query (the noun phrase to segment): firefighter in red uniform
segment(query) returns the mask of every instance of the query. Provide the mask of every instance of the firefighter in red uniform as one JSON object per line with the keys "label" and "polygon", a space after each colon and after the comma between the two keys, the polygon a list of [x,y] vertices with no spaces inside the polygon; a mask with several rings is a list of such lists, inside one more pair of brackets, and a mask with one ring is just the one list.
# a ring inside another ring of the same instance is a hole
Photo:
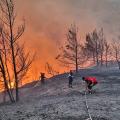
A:
{"label": "firefighter in red uniform", "polygon": [[90,94],[91,92],[92,94],[92,87],[96,85],[98,83],[95,77],[82,77],[82,80],[86,82],[86,88]]}

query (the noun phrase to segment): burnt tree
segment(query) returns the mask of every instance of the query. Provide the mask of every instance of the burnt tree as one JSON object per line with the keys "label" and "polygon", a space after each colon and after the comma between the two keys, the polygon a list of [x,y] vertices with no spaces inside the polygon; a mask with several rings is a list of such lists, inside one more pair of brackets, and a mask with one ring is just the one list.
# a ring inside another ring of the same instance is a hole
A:
{"label": "burnt tree", "polygon": [[55,58],[57,59],[62,63],[66,65],[73,65],[75,67],[76,71],[77,73],[78,71],[79,64],[80,65],[86,60],[83,58],[86,58],[86,56],[83,56],[82,49],[82,45],[81,45],[79,40],[78,37],[78,31],[76,26],[74,25],[70,25],[72,26],[68,29],[67,33],[66,37],[67,35],[67,40],[64,46],[62,47],[60,52],[62,52]]}
{"label": "burnt tree", "polygon": [[23,35],[25,28],[25,22],[23,19],[23,23],[20,25],[19,26],[16,17],[15,5],[13,0],[1,0],[0,2],[0,6],[2,14],[2,17],[0,17],[0,20],[4,26],[3,33],[4,38],[6,42],[6,46],[8,46],[8,49],[5,49],[10,53],[6,56],[9,62],[9,63],[6,64],[10,66],[9,67],[10,80],[14,82],[15,87],[16,101],[20,100],[19,99],[19,81],[22,80],[23,76],[25,76],[25,75],[29,69],[30,66],[32,62],[34,57],[29,54],[31,53],[27,52],[26,53],[24,42],[23,45],[19,38]]}

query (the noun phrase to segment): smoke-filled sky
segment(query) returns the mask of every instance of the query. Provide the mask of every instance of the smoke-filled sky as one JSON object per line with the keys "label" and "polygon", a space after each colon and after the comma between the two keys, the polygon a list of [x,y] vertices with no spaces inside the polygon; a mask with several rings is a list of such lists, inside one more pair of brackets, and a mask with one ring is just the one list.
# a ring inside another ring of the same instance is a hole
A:
{"label": "smoke-filled sky", "polygon": [[[73,23],[74,23],[78,26],[79,30],[80,39],[83,40],[85,36],[86,33],[90,32],[94,29],[96,28],[101,29],[99,28],[103,27],[105,32],[108,39],[112,39],[114,38],[116,39],[120,32],[120,0],[16,0],[16,2],[17,12],[18,16],[23,17],[26,19],[26,30],[23,37],[22,38],[26,41],[27,45],[30,49],[38,51],[37,52],[38,57],[37,60],[37,68],[35,69],[39,69],[39,71],[43,70],[44,65],[47,61],[55,67],[58,65],[54,64],[54,59],[57,54],[57,48],[59,47],[60,43],[66,39],[65,36],[67,28]],[[59,70],[59,67],[56,68]]]}

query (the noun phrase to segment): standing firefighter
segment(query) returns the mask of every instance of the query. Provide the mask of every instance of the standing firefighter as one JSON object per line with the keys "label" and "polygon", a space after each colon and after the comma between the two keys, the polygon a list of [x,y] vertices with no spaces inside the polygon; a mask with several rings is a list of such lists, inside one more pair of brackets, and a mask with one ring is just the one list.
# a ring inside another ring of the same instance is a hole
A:
{"label": "standing firefighter", "polygon": [[69,82],[69,88],[72,88],[73,76],[73,74],[71,70],[70,71],[70,72],[68,76]]}
{"label": "standing firefighter", "polygon": [[41,84],[44,84],[45,82],[45,77],[46,79],[45,74],[46,73],[41,73],[40,80],[41,80]]}
{"label": "standing firefighter", "polygon": [[92,90],[93,86],[94,86],[98,83],[95,77],[82,77],[82,80],[86,82],[86,91],[87,89],[89,93],[92,93]]}

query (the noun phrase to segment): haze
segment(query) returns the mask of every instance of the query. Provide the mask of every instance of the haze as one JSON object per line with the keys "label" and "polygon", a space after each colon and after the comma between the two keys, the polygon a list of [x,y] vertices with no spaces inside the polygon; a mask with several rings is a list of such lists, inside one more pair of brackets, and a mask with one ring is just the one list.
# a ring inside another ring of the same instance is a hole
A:
{"label": "haze", "polygon": [[[65,36],[67,28],[73,23],[77,24],[77,25],[79,29],[80,40],[84,40],[86,33],[90,32],[95,28],[99,29],[103,27],[106,34],[107,39],[118,39],[118,38],[120,31],[120,15],[119,17],[120,11],[120,1],[118,0],[18,0],[16,1],[17,9],[17,15],[20,17],[24,17],[26,20],[26,30],[22,38],[25,42],[29,50],[34,50],[37,52],[37,56],[36,60],[32,69],[33,73],[39,74],[40,72],[45,71],[44,66],[45,68],[45,63],[48,62],[53,65],[54,69],[56,69],[61,72],[64,71],[55,60],[56,54],[57,56],[59,46],[66,40]],[[37,73],[35,72],[38,71]]]}

